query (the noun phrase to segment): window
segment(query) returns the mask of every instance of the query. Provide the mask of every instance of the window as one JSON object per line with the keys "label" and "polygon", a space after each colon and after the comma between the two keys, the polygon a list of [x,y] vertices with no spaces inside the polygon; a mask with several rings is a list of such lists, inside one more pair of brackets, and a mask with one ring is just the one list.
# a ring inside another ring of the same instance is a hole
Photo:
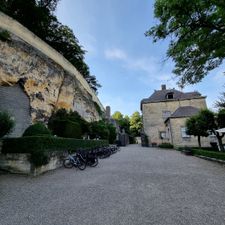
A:
{"label": "window", "polygon": [[160,132],[159,131],[160,139],[166,139],[166,132],[164,131]]}
{"label": "window", "polygon": [[174,98],[174,94],[175,93],[171,92],[169,93],[168,93],[166,97],[168,98],[166,99],[173,99]]}
{"label": "window", "polygon": [[181,134],[182,138],[190,138],[191,136],[186,133],[186,127],[181,127]]}
{"label": "window", "polygon": [[171,112],[169,111],[162,111],[162,115],[163,119],[166,119],[171,116]]}

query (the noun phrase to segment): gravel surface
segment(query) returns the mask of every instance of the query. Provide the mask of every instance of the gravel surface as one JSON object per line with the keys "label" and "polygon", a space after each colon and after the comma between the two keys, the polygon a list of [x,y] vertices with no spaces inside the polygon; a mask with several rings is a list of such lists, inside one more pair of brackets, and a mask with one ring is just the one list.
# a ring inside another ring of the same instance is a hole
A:
{"label": "gravel surface", "polygon": [[107,159],[102,159],[96,168],[88,168],[83,171],[62,168],[37,177],[30,177],[18,175],[0,174],[0,225],[101,225],[152,225],[220,225],[225,224],[225,166],[197,158],[183,155],[179,152],[152,148],[143,148],[137,145],[129,145]]}

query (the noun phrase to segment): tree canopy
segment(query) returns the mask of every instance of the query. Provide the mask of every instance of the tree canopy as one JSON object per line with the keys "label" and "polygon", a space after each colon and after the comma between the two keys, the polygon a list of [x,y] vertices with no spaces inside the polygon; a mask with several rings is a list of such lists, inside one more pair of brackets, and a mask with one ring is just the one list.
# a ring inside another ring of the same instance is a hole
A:
{"label": "tree canopy", "polygon": [[133,113],[130,118],[130,127],[131,133],[135,136],[139,136],[142,128],[142,118],[139,112],[137,111]]}
{"label": "tree canopy", "polygon": [[188,119],[187,118],[186,124],[187,130],[187,134],[197,136],[198,138],[198,142],[200,148],[201,146],[201,140],[200,138],[201,136],[206,137],[209,135],[206,129],[205,128],[207,121],[203,120],[205,119],[201,117],[201,114],[200,114],[193,116]]}
{"label": "tree canopy", "polygon": [[152,27],[146,32],[146,36],[152,36],[155,43],[161,39],[170,38],[170,43],[167,52],[167,56],[172,58],[175,63],[175,67],[173,71],[179,78],[179,85],[183,86],[187,84],[193,84],[200,81],[212,70],[220,65],[225,57],[225,0],[155,0],[154,16],[159,20],[158,24]]}
{"label": "tree canopy", "polygon": [[89,67],[84,61],[85,51],[75,36],[73,32],[68,26],[64,25],[59,22],[54,14],[59,0],[0,0],[0,10],[18,21],[55,49],[65,57],[69,62],[73,64],[76,68],[86,80],[89,84],[92,89],[96,92],[101,85],[97,81],[95,76],[90,74]]}

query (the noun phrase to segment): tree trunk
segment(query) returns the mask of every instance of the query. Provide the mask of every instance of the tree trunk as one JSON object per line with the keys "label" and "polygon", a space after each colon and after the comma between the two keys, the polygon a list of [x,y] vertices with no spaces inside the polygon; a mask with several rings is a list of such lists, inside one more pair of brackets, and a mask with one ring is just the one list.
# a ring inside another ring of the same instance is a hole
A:
{"label": "tree trunk", "polygon": [[201,138],[202,137],[198,136],[198,143],[200,149],[201,147]]}
{"label": "tree trunk", "polygon": [[219,150],[222,151],[224,151],[224,148],[222,143],[222,139],[224,136],[224,134],[220,136],[217,132],[216,136],[218,141],[219,146]]}

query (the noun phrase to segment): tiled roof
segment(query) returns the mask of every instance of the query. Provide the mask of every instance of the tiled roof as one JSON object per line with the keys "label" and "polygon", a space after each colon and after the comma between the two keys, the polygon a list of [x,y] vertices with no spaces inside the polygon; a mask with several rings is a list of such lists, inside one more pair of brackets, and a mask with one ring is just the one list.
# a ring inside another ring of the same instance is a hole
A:
{"label": "tiled roof", "polygon": [[184,107],[180,107],[168,118],[175,118],[186,117],[190,117],[197,114],[198,113],[200,109],[190,106],[182,106]]}
{"label": "tiled roof", "polygon": [[[167,90],[158,90],[153,93],[149,98],[142,99],[141,104],[146,103],[151,103],[164,101],[179,100],[190,99],[200,97],[202,97],[200,93],[196,91],[194,92],[186,92],[186,93],[173,89],[169,89]],[[173,93],[173,99],[168,99],[167,96],[169,93]]]}

